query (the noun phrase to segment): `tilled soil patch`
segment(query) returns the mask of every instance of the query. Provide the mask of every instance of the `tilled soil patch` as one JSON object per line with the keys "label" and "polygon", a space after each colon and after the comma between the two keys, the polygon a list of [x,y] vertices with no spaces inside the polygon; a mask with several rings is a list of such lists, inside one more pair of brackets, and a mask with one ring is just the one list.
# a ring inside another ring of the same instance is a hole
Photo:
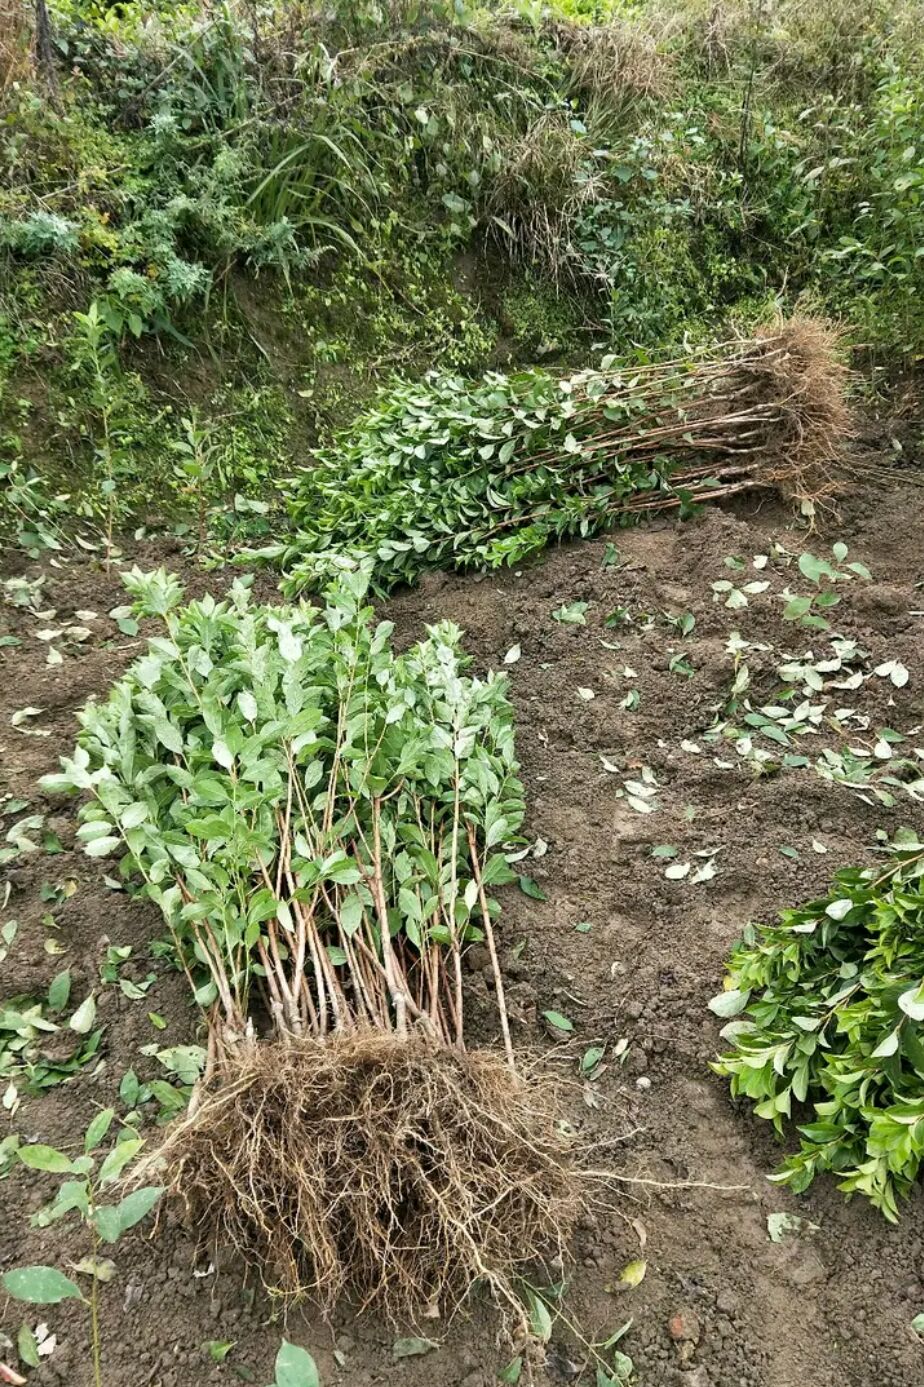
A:
{"label": "tilled soil patch", "polygon": [[[515,1042],[572,1082],[571,1123],[623,1177],[612,1210],[584,1220],[564,1307],[589,1339],[603,1339],[631,1317],[622,1344],[645,1387],[912,1387],[924,1378],[924,1348],[909,1323],[924,1307],[920,1192],[908,1204],[897,1229],[823,1179],[801,1200],[765,1182],[781,1151],[766,1125],[733,1104],[708,1066],[720,1040],[708,1001],[720,988],[724,958],[743,925],[823,890],[837,867],[873,860],[879,831],[924,826],[923,806],[896,785],[893,804],[817,773],[822,747],[843,745],[826,725],[795,740],[809,764],[781,768],[747,758],[729,737],[707,738],[735,678],[731,633],[746,641],[754,705],[768,702],[782,657],[828,657],[833,632],[857,643],[866,677],[860,686],[817,696],[857,711],[847,741],[870,748],[883,727],[905,734],[924,721],[923,496],[913,490],[857,497],[826,539],[805,536],[783,509],[754,501],[563,548],[524,571],[481,578],[436,575],[386,605],[403,641],[441,617],[459,622],[478,671],[508,663],[534,848],[518,869],[539,887],[534,896],[504,888],[502,930]],[[106,885],[113,868],[74,849],[75,806],[43,801],[34,781],[73,745],[76,711],[90,694],[100,695],[143,645],[106,614],[126,599],[117,578],[88,559],[21,570],[45,581],[30,606],[2,606],[2,628],[23,643],[2,649],[1,792],[30,802],[18,815],[43,813],[63,852],[29,854],[6,869],[18,934],[2,970],[2,996],[42,995],[60,967],[71,968],[75,998],[96,987],[104,1062],[38,1098],[25,1098],[3,1129],[74,1150],[94,1109],[114,1101],[126,1068],[151,1079],[159,1067],[140,1047],[194,1042],[197,1028],[185,981],[148,952],[162,929],[157,911]],[[167,1208],[153,1234],[132,1233],[116,1250],[117,1277],[102,1292],[107,1387],[166,1387],[223,1381],[268,1382],[282,1332],[314,1352],[325,1384],[488,1387],[509,1357],[485,1308],[420,1329],[442,1345],[421,1357],[394,1359],[395,1331],[340,1307],[331,1326],[273,1306],[232,1257],[210,1259]],[[51,1193],[48,1177],[16,1167],[2,1185],[2,1267],[85,1256],[75,1231],[30,1229],[27,1216]],[[812,592],[793,559],[806,549],[828,556],[835,538],[873,575],[840,583],[828,633],[783,622],[784,592]],[[33,1378],[81,1387],[92,1381],[83,1319],[71,1304],[33,1311],[8,1302],[2,1309],[5,1332],[45,1320],[58,1341]],[[536,1383],[577,1382],[586,1358],[579,1341],[558,1322]],[[107,945],[133,945],[123,978],[157,979],[141,1001],[98,979]],[[483,1001],[483,1039],[494,1039],[487,961],[472,950],[467,977],[474,1010]],[[818,1230],[771,1241],[767,1215],[795,1211]],[[131,561],[184,568],[178,553],[141,545]],[[636,1289],[616,1289],[622,1267],[641,1256],[648,1269]],[[221,592],[228,575],[193,573],[190,590]],[[88,638],[41,640],[35,633],[75,625],[91,630]],[[213,1364],[201,1346],[209,1340],[234,1341],[223,1366]],[[607,1053],[592,1079],[581,1073],[582,1056],[602,1047]],[[910,671],[904,685],[871,671],[892,661]],[[542,1018],[546,1010],[566,1015],[574,1029],[562,1035]],[[43,710],[12,727],[10,717],[25,706]],[[728,582],[747,599],[728,607]],[[914,756],[913,734],[894,755]],[[50,644],[64,657],[49,665]]]}

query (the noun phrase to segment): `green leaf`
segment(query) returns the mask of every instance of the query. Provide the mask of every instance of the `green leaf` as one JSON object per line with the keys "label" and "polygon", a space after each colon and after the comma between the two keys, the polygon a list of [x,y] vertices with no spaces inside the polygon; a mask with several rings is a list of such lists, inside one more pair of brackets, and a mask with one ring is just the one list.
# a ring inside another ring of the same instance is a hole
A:
{"label": "green leaf", "polygon": [[133,1109],[137,1104],[141,1087],[137,1075],[133,1069],[129,1069],[125,1073],[120,1083],[119,1092],[120,1099],[129,1109]]}
{"label": "green leaf", "polygon": [[84,844],[84,851],[87,856],[95,858],[108,856],[121,845],[122,840],[114,835],[97,838]]}
{"label": "green leaf", "polygon": [[96,1004],[94,995],[91,993],[77,1009],[70,1018],[69,1023],[70,1028],[78,1034],[85,1035],[91,1031],[96,1019]]}
{"label": "green leaf", "polygon": [[184,750],[183,738],[176,726],[165,717],[154,717],[153,724],[155,735],[165,748],[176,755],[182,755]]}
{"label": "green leaf", "polygon": [[438,1344],[431,1340],[419,1337],[409,1337],[396,1339],[392,1347],[392,1354],[395,1359],[399,1359],[426,1354],[437,1348]]}
{"label": "green leaf", "polygon": [[53,1147],[40,1144],[20,1146],[17,1154],[22,1163],[30,1168],[58,1174],[72,1173],[74,1168],[71,1159]]}
{"label": "green leaf", "polygon": [[813,598],[809,597],[798,597],[791,600],[784,609],[783,614],[783,619],[787,621],[794,621],[801,620],[810,610]]}
{"label": "green leaf", "polygon": [[108,1132],[115,1115],[115,1109],[110,1107],[99,1111],[89,1124],[85,1136],[85,1152],[90,1153],[96,1149]]}
{"label": "green leaf", "polygon": [[34,1265],[8,1271],[0,1278],[5,1289],[15,1299],[35,1304],[54,1304],[70,1298],[83,1299],[80,1289],[76,1284],[54,1267]]}
{"label": "green leaf", "polygon": [[518,879],[520,888],[523,893],[533,899],[540,901],[546,901],[547,897],[539,885],[534,878],[528,875],[520,875]]}
{"label": "green leaf", "polygon": [[274,1387],[320,1387],[320,1379],[314,1359],[306,1350],[284,1339],[275,1359],[275,1378]]}
{"label": "green leaf", "polygon": [[207,1055],[204,1047],[195,1045],[165,1047],[157,1052],[158,1060],[168,1072],[174,1075],[186,1086],[191,1086],[197,1082],[205,1066]]}
{"label": "green leaf", "polygon": [[799,1215],[785,1212],[776,1212],[768,1215],[766,1220],[768,1236],[771,1242],[781,1243],[788,1234],[797,1235],[805,1231],[810,1233],[817,1230],[817,1225],[808,1222]]}
{"label": "green leaf", "polygon": [[722,1018],[728,1018],[738,1015],[747,1005],[750,994],[749,990],[729,989],[713,997],[708,1004],[709,1009],[716,1015]]}
{"label": "green leaf", "polygon": [[564,604],[552,613],[553,619],[561,623],[567,624],[586,625],[586,612],[590,603],[584,601],[575,601]]}
{"label": "green leaf", "polygon": [[343,898],[340,904],[339,921],[341,928],[348,936],[352,936],[361,925],[363,913],[363,902],[357,894],[350,894]]}
{"label": "green leaf", "polygon": [[17,1351],[20,1361],[27,1366],[35,1368],[40,1366],[40,1357],[38,1351],[38,1344],[35,1334],[25,1322],[20,1328],[17,1337]]}
{"label": "green leaf", "polygon": [[902,1011],[914,1021],[924,1020],[924,982],[919,985],[911,987],[898,997],[898,1004]]}
{"label": "green leaf", "polygon": [[647,1269],[647,1262],[643,1259],[637,1259],[628,1263],[622,1270],[619,1276],[619,1284],[629,1288],[634,1288],[641,1284],[645,1277]]}
{"label": "green leaf", "polygon": [[111,1282],[116,1274],[116,1264],[110,1259],[90,1256],[73,1265],[73,1270],[81,1274],[90,1276],[99,1282],[105,1284]]}
{"label": "green leaf", "polygon": [[915,1316],[911,1322],[911,1327],[913,1331],[923,1338],[924,1338],[924,1311]]}
{"label": "green leaf", "polygon": [[203,1352],[207,1353],[212,1360],[217,1363],[223,1363],[234,1346],[234,1341],[210,1340],[204,1342],[201,1347]]}
{"label": "green leaf", "polygon": [[514,1385],[520,1382],[523,1364],[523,1359],[522,1355],[518,1355],[499,1373],[498,1379],[501,1383]]}
{"label": "green leaf", "polygon": [[145,1141],[139,1137],[125,1139],[117,1143],[108,1154],[103,1161],[98,1174],[99,1185],[105,1185],[115,1180],[142,1148]]}
{"label": "green leaf", "polygon": [[120,814],[119,819],[121,827],[127,832],[137,827],[148,819],[150,814],[148,806],[142,802],[135,802],[128,805]]}
{"label": "green leaf", "polygon": [[542,1012],[542,1016],[547,1020],[552,1027],[564,1033],[572,1032],[574,1028],[573,1022],[561,1013],[554,1010],[547,1010]]}
{"label": "green leaf", "polygon": [[224,740],[218,739],[213,743],[212,750],[212,755],[216,762],[224,768],[230,770],[234,765],[235,760],[234,755]]}
{"label": "green leaf", "polygon": [[97,1207],[93,1215],[92,1222],[103,1241],[111,1244],[117,1242],[120,1236],[146,1216],[153,1208],[163,1193],[163,1187],[142,1187],[128,1195],[118,1205]]}
{"label": "green leaf", "polygon": [[534,1293],[528,1295],[530,1329],[539,1342],[544,1344],[550,1342],[552,1331],[552,1318],[549,1309],[544,1300]]}
{"label": "green leaf", "polygon": [[801,573],[812,582],[819,583],[823,577],[832,579],[837,576],[828,562],[809,553],[804,553],[799,556],[798,565]]}
{"label": "green leaf", "polygon": [[49,1009],[54,1012],[60,1012],[66,1007],[69,999],[71,987],[71,975],[69,970],[64,970],[56,975],[49,986],[47,1000]]}
{"label": "green leaf", "polygon": [[831,919],[839,922],[844,920],[853,908],[853,901],[848,898],[840,898],[830,902],[825,909],[825,914]]}

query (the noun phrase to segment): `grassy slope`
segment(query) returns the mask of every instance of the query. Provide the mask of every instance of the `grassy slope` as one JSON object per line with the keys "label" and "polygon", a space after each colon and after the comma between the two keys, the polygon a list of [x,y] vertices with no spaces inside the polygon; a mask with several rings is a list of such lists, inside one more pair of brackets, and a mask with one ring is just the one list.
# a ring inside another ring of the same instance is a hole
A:
{"label": "grassy slope", "polygon": [[505,10],[396,3],[385,8],[284,6],[254,29],[242,11],[129,5],[114,13],[72,0],[52,9],[58,56],[53,89],[23,61],[21,81],[6,86],[0,236],[5,262],[0,294],[0,465],[5,473],[0,516],[34,550],[77,516],[101,529],[167,522],[226,547],[232,531],[261,532],[272,485],[395,373],[413,377],[435,364],[473,373],[499,361],[586,361],[594,346],[649,353],[801,301],[842,316],[879,363],[914,362],[924,349],[921,307],[924,161],[921,66],[912,42],[920,0],[857,7],[838,0],[807,8],[784,1],[757,14],[743,0],[651,6]]}

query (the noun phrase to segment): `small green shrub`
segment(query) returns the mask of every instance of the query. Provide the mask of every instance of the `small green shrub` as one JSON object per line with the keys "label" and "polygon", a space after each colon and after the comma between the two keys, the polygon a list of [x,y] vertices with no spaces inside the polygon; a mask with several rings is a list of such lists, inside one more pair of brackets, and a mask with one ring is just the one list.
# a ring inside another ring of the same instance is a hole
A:
{"label": "small green shrub", "polygon": [[36,211],[18,221],[10,220],[0,223],[0,246],[26,258],[70,254],[77,251],[79,244],[76,223],[55,213]]}
{"label": "small green shrub", "polygon": [[714,1013],[731,1020],[721,1033],[731,1048],[712,1066],[731,1081],[732,1094],[753,1100],[755,1114],[771,1121],[781,1135],[793,1121],[800,1138],[799,1151],[787,1157],[772,1179],[801,1193],[819,1173],[833,1172],[847,1195],[863,1194],[893,1222],[898,1216],[898,1199],[908,1194],[917,1178],[924,1153],[924,846],[911,832],[897,836],[887,865],[839,872],[828,896],[782,912],[776,924],[749,926],[731,958],[725,990],[709,1003]]}

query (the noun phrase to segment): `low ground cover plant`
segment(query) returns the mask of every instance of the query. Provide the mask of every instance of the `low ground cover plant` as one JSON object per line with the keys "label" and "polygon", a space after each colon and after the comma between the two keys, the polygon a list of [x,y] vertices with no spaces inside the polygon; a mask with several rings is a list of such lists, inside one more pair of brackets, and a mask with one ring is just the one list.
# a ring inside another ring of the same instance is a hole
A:
{"label": "low ground cover plant", "polygon": [[[34,1265],[14,1268],[3,1273],[2,1287],[14,1299],[32,1305],[47,1305],[75,1299],[85,1303],[89,1317],[94,1387],[102,1387],[103,1373],[99,1313],[99,1287],[111,1281],[116,1274],[116,1264],[102,1252],[114,1246],[127,1231],[139,1223],[154,1209],[164,1190],[158,1185],[139,1186],[127,1194],[120,1187],[120,1181],[145,1144],[132,1127],[124,1127],[109,1141],[116,1111],[110,1107],[97,1112],[83,1136],[83,1151],[75,1158],[43,1143],[20,1144],[15,1154],[27,1168],[59,1177],[60,1182],[53,1199],[36,1211],[31,1220],[34,1227],[45,1228],[71,1216],[82,1224],[87,1254],[68,1268],[88,1283],[87,1295],[80,1283],[54,1266]],[[34,1346],[27,1325],[25,1346],[20,1332],[20,1354],[34,1359],[30,1366],[38,1366],[38,1356],[28,1350]]]}
{"label": "low ground cover plant", "polygon": [[772,1179],[800,1193],[822,1172],[833,1172],[846,1194],[863,1194],[893,1222],[898,1216],[900,1198],[910,1193],[924,1158],[924,886],[924,846],[910,830],[896,837],[886,864],[838,872],[828,896],[782,912],[775,924],[749,926],[730,960],[726,989],[709,1004],[715,1013],[730,1020],[721,1034],[730,1046],[713,1067],[730,1081],[733,1095],[751,1099],[756,1114],[770,1121],[782,1136],[793,1123],[800,1137],[799,1150],[785,1159]]}

